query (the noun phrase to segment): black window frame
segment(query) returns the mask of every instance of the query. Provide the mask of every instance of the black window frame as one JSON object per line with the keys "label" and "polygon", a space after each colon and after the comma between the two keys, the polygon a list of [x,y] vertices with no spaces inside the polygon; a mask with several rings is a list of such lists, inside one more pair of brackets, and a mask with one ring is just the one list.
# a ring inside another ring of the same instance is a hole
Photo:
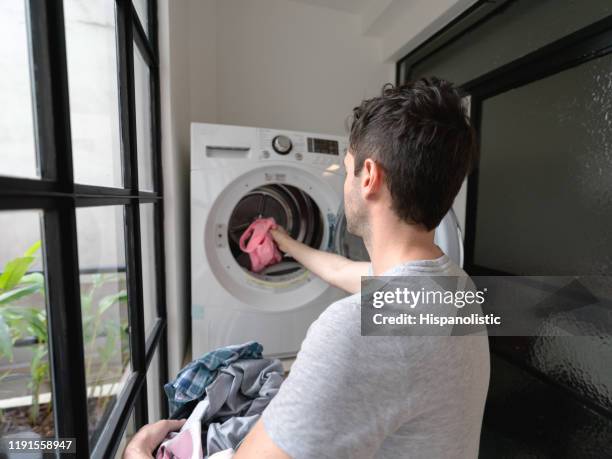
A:
{"label": "black window frame", "polygon": [[468,8],[420,45],[396,62],[396,68],[395,77],[397,85],[407,82],[413,78],[413,69],[421,63],[435,54],[441,51],[465,34],[466,34],[488,20],[494,15],[500,13],[515,0],[498,0],[494,1],[484,0],[479,0]]}
{"label": "black window frame", "polygon": [[[470,117],[477,132],[477,144],[481,144],[481,117],[483,103],[488,99],[513,89],[521,87],[599,58],[612,54],[612,14],[603,18],[510,62],[465,82],[460,88],[469,96]],[[523,356],[528,353],[528,342],[521,337],[489,337],[493,366],[492,383],[509,375],[496,376],[495,371],[499,371],[499,358],[545,383],[554,403],[575,403],[591,412],[609,419],[612,413],[608,407],[573,390],[570,386],[562,385],[555,379],[526,362]],[[441,31],[414,51],[397,62],[396,71],[396,84],[402,84],[413,78],[413,67],[451,43],[455,39],[471,30],[514,1],[508,0],[496,6],[491,3],[487,12],[487,3],[481,0]],[[518,275],[475,263],[474,256],[478,202],[479,158],[468,178],[467,189],[464,252],[464,269],[469,275],[499,276],[513,276]],[[488,398],[496,397],[489,392]],[[485,427],[487,422],[485,413]]]}
{"label": "black window frame", "polygon": [[[162,417],[167,417],[168,411],[162,387],[167,378],[167,330],[163,220],[163,192],[161,154],[157,1],[147,1],[147,34],[131,0],[115,0],[117,67],[118,77],[120,133],[123,179],[123,188],[87,185],[74,182],[63,0],[26,0],[36,145],[41,177],[37,179],[0,176],[0,210],[41,210],[43,214],[43,253],[46,276],[46,300],[55,433],[56,438],[75,438],[77,457],[113,458],[132,413],[136,429],[148,422],[147,370],[157,350],[159,361],[159,399]],[[115,205],[123,206],[128,300],[129,341],[132,370],[90,453],[80,290],[80,277],[77,242],[76,208]],[[133,45],[138,48],[149,69],[150,78],[152,154],[154,191],[140,191],[138,183]],[[145,336],[144,323],[140,209],[140,204],[152,204],[154,209],[154,245],[157,318],[149,335]],[[71,454],[59,454],[60,457],[75,457]]]}
{"label": "black window frame", "polygon": [[[462,84],[461,89],[468,95],[470,117],[477,132],[477,141],[480,146],[481,132],[481,116],[482,106],[485,100],[515,88],[520,87],[606,55],[612,52],[612,15],[593,23],[525,55]],[[502,0],[495,2],[480,0],[464,12],[410,53],[396,62],[396,84],[400,85],[412,79],[414,67],[449,45],[458,38],[476,28],[496,14],[502,13],[515,0]],[[479,171],[479,157],[477,159],[467,181],[464,253],[464,269],[471,275],[503,275],[510,276],[515,274],[479,265],[474,262],[474,252],[476,237],[476,221]]]}
{"label": "black window frame", "polygon": [[[612,15],[611,15],[511,62],[474,79],[461,86],[470,96],[470,115],[477,132],[478,143],[480,146],[481,132],[481,116],[483,103],[488,99],[516,88],[524,86],[612,53]],[[474,258],[476,235],[477,205],[479,173],[479,162],[476,162],[468,180],[466,211],[465,254],[465,270],[472,275],[504,275],[509,276],[519,274],[499,270],[476,264]]]}

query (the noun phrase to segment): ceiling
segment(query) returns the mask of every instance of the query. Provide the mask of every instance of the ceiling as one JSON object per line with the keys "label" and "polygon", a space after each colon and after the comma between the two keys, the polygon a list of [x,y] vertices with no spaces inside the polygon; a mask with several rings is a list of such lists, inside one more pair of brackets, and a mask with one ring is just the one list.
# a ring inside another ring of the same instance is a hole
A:
{"label": "ceiling", "polygon": [[382,59],[384,62],[397,60],[415,48],[479,0],[291,0],[291,1],[334,10],[354,15],[359,19],[361,35],[380,39]]}

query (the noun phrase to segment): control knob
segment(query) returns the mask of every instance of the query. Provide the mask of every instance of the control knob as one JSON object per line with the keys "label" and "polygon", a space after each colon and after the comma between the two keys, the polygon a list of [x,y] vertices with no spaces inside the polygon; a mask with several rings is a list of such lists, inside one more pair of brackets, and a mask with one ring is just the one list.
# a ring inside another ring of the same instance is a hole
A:
{"label": "control knob", "polygon": [[275,152],[281,155],[286,155],[291,151],[292,147],[292,143],[290,138],[284,135],[279,135],[274,137],[272,141],[272,146]]}

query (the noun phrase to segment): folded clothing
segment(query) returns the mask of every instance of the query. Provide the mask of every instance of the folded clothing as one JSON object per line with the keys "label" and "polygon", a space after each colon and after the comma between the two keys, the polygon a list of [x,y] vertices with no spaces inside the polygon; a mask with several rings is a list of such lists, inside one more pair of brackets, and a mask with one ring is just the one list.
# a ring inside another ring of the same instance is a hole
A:
{"label": "folded clothing", "polygon": [[249,254],[251,265],[251,271],[258,273],[268,266],[281,262],[282,256],[268,230],[277,228],[274,218],[261,218],[255,220],[245,231],[241,236],[239,242],[240,249],[244,252]]}
{"label": "folded clothing", "polygon": [[176,378],[163,387],[168,398],[169,404],[170,418],[184,417],[184,407],[191,402],[201,399],[205,394],[205,389],[215,378],[219,369],[227,366],[240,359],[262,359],[263,346],[255,341],[250,341],[243,344],[226,346],[212,351],[193,361],[180,370]]}

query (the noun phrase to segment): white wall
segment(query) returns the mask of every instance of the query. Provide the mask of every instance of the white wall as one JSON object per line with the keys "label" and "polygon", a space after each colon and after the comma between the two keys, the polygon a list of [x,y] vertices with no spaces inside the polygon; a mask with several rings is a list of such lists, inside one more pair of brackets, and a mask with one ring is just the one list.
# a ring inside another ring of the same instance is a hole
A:
{"label": "white wall", "polygon": [[[217,14],[217,0],[181,0],[188,5],[188,29],[187,58],[189,62],[189,79],[182,79],[182,83],[188,87],[189,101],[188,122],[217,122],[217,98],[218,88],[216,71],[218,58],[217,35],[217,29],[221,26]],[[185,135],[189,136],[189,128],[187,124]]]}
{"label": "white wall", "polygon": [[361,13],[362,32],[366,35],[381,37],[381,58],[386,61],[397,61],[422,43],[476,2],[476,0],[370,0]]}
{"label": "white wall", "polygon": [[381,64],[378,38],[360,36],[360,16],[287,0],[159,0],[162,139],[165,204],[165,226],[168,327],[169,375],[174,375],[180,369],[189,341],[190,298],[189,291],[189,125],[191,121],[264,126],[344,134],[347,114],[365,97],[377,94],[384,82],[393,80],[393,64]]}
{"label": "white wall", "polygon": [[169,376],[174,375],[181,368],[190,337],[189,226],[189,125],[192,118],[202,121],[214,122],[216,110],[215,93],[215,54],[214,41],[205,39],[215,36],[206,25],[215,24],[215,0],[160,0],[158,4],[159,12],[160,75],[162,142],[165,222],[164,226],[166,261],[168,328],[168,348]]}
{"label": "white wall", "polygon": [[380,39],[361,36],[359,15],[287,0],[224,0],[218,2],[217,57],[217,120],[222,123],[251,125],[303,130],[335,134],[345,134],[345,121],[352,109],[365,97],[376,95],[384,83],[393,80],[393,65],[381,63]]}

